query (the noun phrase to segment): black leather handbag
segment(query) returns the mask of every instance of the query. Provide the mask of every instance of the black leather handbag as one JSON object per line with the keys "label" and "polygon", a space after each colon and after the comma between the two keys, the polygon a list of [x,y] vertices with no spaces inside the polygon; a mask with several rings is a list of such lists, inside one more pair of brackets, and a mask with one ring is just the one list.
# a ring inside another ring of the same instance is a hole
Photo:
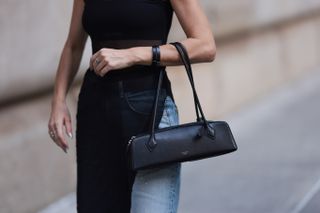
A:
{"label": "black leather handbag", "polygon": [[[217,156],[236,151],[238,148],[230,128],[226,121],[215,121],[207,120],[204,114],[195,89],[191,65],[186,49],[180,42],[171,42],[170,44],[174,45],[178,51],[183,62],[192,88],[195,108],[197,118],[195,122],[187,123],[155,129],[155,121],[160,90],[164,73],[163,68],[159,74],[159,78],[157,86],[156,96],[154,100],[152,119],[149,132],[140,133],[134,136],[132,136],[127,145],[127,151],[129,167],[133,170],[137,170],[155,167],[161,165],[169,164],[175,162],[181,162],[197,160],[205,158]],[[198,115],[200,110],[201,117]]]}

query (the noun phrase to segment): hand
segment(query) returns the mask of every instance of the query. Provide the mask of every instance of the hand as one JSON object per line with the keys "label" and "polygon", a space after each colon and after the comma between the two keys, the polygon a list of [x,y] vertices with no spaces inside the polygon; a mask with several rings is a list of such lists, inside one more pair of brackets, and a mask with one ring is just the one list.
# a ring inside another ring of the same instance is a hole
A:
{"label": "hand", "polygon": [[120,49],[102,48],[93,55],[92,56],[90,60],[90,69],[94,71],[97,75],[104,76],[108,71],[116,69],[119,69],[131,66],[135,63],[134,61],[134,57],[132,51],[129,49]]}
{"label": "hand", "polygon": [[65,102],[60,102],[58,103],[53,103],[52,105],[52,109],[50,118],[48,124],[48,130],[49,134],[53,141],[67,153],[68,145],[66,140],[63,134],[63,127],[65,127],[66,132],[69,137],[72,138],[72,131],[71,118],[70,113],[67,106]]}

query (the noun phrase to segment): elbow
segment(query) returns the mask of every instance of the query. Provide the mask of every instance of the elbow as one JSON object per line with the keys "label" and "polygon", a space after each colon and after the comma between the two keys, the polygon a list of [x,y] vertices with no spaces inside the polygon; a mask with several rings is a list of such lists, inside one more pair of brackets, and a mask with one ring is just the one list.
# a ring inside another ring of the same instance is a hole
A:
{"label": "elbow", "polygon": [[216,46],[214,42],[210,42],[209,45],[207,42],[205,45],[205,50],[206,48],[205,55],[205,61],[208,62],[213,62],[215,60],[216,56],[216,52],[217,50]]}

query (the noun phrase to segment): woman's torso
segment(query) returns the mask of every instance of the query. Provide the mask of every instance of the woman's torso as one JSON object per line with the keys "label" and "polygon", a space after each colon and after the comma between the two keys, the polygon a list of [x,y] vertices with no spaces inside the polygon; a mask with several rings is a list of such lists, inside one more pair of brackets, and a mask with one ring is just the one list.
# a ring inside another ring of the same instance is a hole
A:
{"label": "woman's torso", "polygon": [[[91,40],[93,54],[102,48],[114,48],[118,49],[127,48],[138,46],[148,46],[166,44],[168,35],[172,22],[173,10],[170,3],[170,0],[85,0],[85,6],[82,18],[82,23],[85,30],[88,34]],[[156,70],[160,70],[154,68],[149,65],[133,65],[133,66],[120,70],[110,70],[105,76],[105,78],[114,79],[127,79],[140,78],[140,82],[143,77],[147,75],[157,75],[157,72],[152,72],[151,69]],[[165,72],[163,84],[171,98],[174,99],[171,89],[170,81]]]}
{"label": "woman's torso", "polygon": [[93,53],[103,47],[126,48],[144,44],[148,45],[152,42],[160,44],[165,44],[167,41],[167,37],[171,26],[173,11],[169,0],[85,0],[85,6],[82,19],[83,26],[85,30],[89,35],[92,41]]}

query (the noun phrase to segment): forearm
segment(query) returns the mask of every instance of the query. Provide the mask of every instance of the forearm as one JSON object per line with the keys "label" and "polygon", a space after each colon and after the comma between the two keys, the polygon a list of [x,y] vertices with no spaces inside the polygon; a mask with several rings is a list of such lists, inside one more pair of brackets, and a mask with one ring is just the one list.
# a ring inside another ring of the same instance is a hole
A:
{"label": "forearm", "polygon": [[[191,62],[192,63],[210,62],[214,60],[216,52],[216,48],[213,41],[209,42],[204,42],[197,39],[191,38],[187,38],[187,39],[180,41],[186,48]],[[179,55],[176,49],[173,45],[169,44],[160,45],[160,64],[163,66],[170,66],[181,65],[182,63],[180,59]],[[135,47],[131,48],[134,64],[151,65],[152,61],[152,56],[151,45],[146,47]]]}
{"label": "forearm", "polygon": [[66,44],[64,48],[63,49],[58,67],[55,79],[54,92],[53,96],[52,103],[53,104],[57,102],[65,102],[68,91],[70,87],[79,68],[83,52],[83,49],[74,49],[67,45]]}

